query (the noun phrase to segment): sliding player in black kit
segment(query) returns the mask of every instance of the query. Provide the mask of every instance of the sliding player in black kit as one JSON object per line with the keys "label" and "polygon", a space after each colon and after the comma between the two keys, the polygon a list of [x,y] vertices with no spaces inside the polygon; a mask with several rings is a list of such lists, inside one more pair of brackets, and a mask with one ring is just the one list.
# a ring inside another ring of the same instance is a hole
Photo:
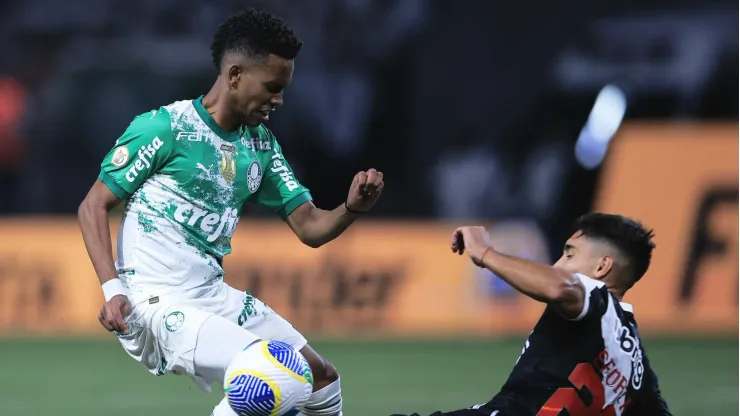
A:
{"label": "sliding player in black kit", "polygon": [[436,411],[432,416],[665,416],[671,415],[660,393],[657,377],[650,365],[641,341],[631,305],[621,302],[623,296],[643,275],[648,268],[653,250],[652,232],[633,220],[621,216],[595,213],[585,215],[575,222],[575,232],[565,245],[563,255],[553,267],[498,253],[489,245],[487,232],[481,227],[460,227],[453,234],[452,251],[460,254],[467,253],[476,265],[489,269],[519,291],[548,305],[526,342],[523,350],[502,390],[485,404],[445,413]]}

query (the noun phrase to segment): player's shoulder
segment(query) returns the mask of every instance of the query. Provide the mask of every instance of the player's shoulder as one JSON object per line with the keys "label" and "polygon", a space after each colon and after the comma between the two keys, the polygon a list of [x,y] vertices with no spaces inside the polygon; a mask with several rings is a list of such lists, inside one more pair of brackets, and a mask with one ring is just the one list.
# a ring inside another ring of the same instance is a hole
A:
{"label": "player's shoulder", "polygon": [[594,279],[583,274],[575,273],[575,276],[583,285],[587,294],[595,291],[606,292],[607,290],[605,285],[602,281]]}
{"label": "player's shoulder", "polygon": [[173,131],[191,131],[198,128],[202,123],[201,117],[196,109],[195,99],[187,99],[185,100],[180,100],[160,107],[160,110],[166,113],[169,117],[170,127]]}
{"label": "player's shoulder", "polygon": [[172,126],[170,114],[166,107],[160,107],[135,116],[128,128],[129,131],[152,134],[157,136],[161,136],[162,139],[169,138],[172,134]]}
{"label": "player's shoulder", "polygon": [[154,135],[159,136],[161,140],[170,143],[176,142],[179,135],[188,133],[198,129],[201,121],[194,104],[194,100],[189,99],[174,102],[149,111],[136,116],[129,128],[147,132]]}
{"label": "player's shoulder", "polygon": [[270,154],[275,153],[282,153],[282,149],[275,135],[268,127],[263,124],[258,125],[260,126],[252,127],[248,127],[249,133],[254,139],[258,140],[262,149],[271,151]]}
{"label": "player's shoulder", "polygon": [[276,144],[277,140],[273,132],[264,124],[260,124],[259,126],[255,127],[250,127],[249,129],[253,135],[258,137],[260,141],[268,141]]}

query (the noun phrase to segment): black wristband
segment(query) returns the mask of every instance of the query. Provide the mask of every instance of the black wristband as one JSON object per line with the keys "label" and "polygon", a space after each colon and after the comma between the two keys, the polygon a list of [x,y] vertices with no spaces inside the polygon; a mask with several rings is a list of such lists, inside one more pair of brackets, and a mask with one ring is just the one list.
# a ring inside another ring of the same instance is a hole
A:
{"label": "black wristband", "polygon": [[361,211],[357,211],[350,209],[347,203],[347,201],[346,200],[344,206],[347,212],[355,214],[360,214],[363,212]]}

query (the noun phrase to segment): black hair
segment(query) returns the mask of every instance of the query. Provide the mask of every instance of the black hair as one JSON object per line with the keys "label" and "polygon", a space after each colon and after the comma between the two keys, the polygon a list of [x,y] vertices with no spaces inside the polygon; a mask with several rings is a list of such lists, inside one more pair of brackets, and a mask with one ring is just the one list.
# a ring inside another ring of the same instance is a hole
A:
{"label": "black hair", "polygon": [[654,235],[652,229],[648,229],[638,222],[625,216],[600,213],[590,213],[582,216],[575,221],[574,225],[575,231],[588,238],[604,241],[614,246],[626,256],[631,268],[631,279],[627,282],[628,288],[641,279],[648,269],[652,258],[652,251],[656,247],[652,239]]}
{"label": "black hair", "polygon": [[231,16],[219,26],[214,36],[211,48],[213,62],[220,73],[222,61],[225,55],[236,52],[241,53],[253,58],[266,59],[271,53],[286,59],[294,59],[298,54],[302,45],[292,28],[281,18],[268,12],[251,8]]}

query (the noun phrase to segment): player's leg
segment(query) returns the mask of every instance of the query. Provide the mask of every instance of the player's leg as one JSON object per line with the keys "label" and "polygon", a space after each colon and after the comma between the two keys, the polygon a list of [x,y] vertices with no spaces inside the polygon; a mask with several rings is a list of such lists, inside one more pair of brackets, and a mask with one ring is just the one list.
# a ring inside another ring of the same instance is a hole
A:
{"label": "player's leg", "polygon": [[303,414],[307,416],[342,416],[342,400],[340,380],[339,375],[335,367],[327,360],[322,357],[307,344],[299,350],[309,363],[314,377],[314,390],[308,402],[304,407]]}
{"label": "player's leg", "polygon": [[308,362],[313,374],[314,382],[314,390],[302,413],[305,416],[342,416],[342,401],[340,381],[336,368],[307,345],[307,341],[292,325],[261,301],[255,298],[251,294],[233,290],[238,293],[237,302],[242,305],[237,323],[262,339],[282,341],[287,343],[299,350]]}
{"label": "player's leg", "polygon": [[[257,336],[249,331],[245,330],[229,320],[213,314],[203,322],[199,331],[194,353],[194,375],[206,381],[209,385],[215,382],[222,383],[225,376],[225,372],[233,358],[241,351],[249,345],[259,340]],[[237,416],[225,398],[213,409],[212,416]]]}
{"label": "player's leg", "polygon": [[[153,328],[159,343],[159,348],[163,355],[164,371],[188,375],[202,388],[208,391],[213,383],[222,384],[226,370],[234,357],[243,349],[261,338],[233,322],[218,315],[191,306],[181,305],[170,305],[157,314],[158,318]],[[236,416],[226,401],[222,401],[214,410],[214,416]]]}
{"label": "player's leg", "polygon": [[256,335],[217,315],[213,315],[204,321],[199,331],[194,352],[194,374],[206,381],[209,385],[215,382],[223,383],[225,372],[234,356],[249,345],[259,340]]}

